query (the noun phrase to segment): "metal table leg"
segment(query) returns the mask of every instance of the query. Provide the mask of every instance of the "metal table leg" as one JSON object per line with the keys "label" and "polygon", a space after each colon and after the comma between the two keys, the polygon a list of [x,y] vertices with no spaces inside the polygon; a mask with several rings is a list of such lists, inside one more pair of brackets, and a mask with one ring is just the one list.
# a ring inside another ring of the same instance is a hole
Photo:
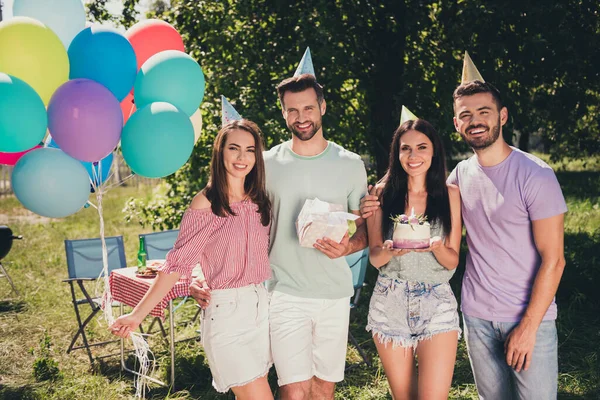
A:
{"label": "metal table leg", "polygon": [[[167,386],[166,383],[151,377],[130,369],[126,367],[125,363],[124,354],[124,339],[120,337],[120,347],[121,367],[121,371],[126,371],[133,374],[144,378],[150,381],[158,384],[162,386]],[[122,302],[120,305],[120,314],[123,315],[124,307]],[[172,376],[171,383],[172,384],[174,383],[174,379]],[[173,352],[171,356],[173,362]],[[172,374],[173,372],[173,366],[172,368]]]}
{"label": "metal table leg", "polygon": [[169,302],[169,316],[170,332],[169,332],[171,360],[171,387],[174,388],[175,378],[175,344],[174,331],[175,329],[174,322],[173,301],[172,298]]}
{"label": "metal table leg", "polygon": [[10,284],[14,292],[18,295],[20,295],[13,282],[11,278],[4,267],[0,261],[0,278],[6,278]]}

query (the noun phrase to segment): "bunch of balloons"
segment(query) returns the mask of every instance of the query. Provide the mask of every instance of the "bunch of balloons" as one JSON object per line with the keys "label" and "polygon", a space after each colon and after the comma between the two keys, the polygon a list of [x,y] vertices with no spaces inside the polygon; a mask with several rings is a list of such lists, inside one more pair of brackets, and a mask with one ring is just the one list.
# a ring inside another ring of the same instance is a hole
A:
{"label": "bunch of balloons", "polygon": [[[13,191],[22,204],[35,213],[50,217],[63,217],[77,212],[88,200],[91,184],[98,187],[108,178],[113,159],[113,151],[120,145],[124,160],[135,174],[151,178],[163,177],[173,173],[186,163],[200,134],[201,122],[199,107],[204,96],[205,82],[201,66],[185,52],[183,41],[177,30],[167,23],[159,20],[145,20],[133,26],[123,34],[112,28],[96,25],[86,26],[85,10],[81,0],[14,0],[13,18],[0,22],[0,140],[0,164],[15,165],[12,176]],[[50,135],[42,144],[48,130]]]}

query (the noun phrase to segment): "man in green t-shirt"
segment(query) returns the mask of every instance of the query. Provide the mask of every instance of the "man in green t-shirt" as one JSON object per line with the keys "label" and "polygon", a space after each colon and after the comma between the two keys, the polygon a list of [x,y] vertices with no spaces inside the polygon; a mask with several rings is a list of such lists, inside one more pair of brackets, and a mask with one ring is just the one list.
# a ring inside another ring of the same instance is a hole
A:
{"label": "man in green t-shirt", "polygon": [[292,139],[274,147],[265,153],[266,183],[272,206],[271,236],[269,257],[274,277],[266,283],[271,294],[270,314],[271,346],[282,399],[333,399],[336,382],[343,381],[349,322],[349,299],[353,292],[352,275],[344,256],[365,248],[367,243],[366,232],[362,219],[357,220],[357,231],[350,239],[347,233],[339,244],[325,237],[317,241],[313,248],[300,247],[294,224],[306,199],[318,198],[323,201],[343,205],[344,209],[358,215],[360,200],[367,190],[366,174],[363,162],[359,156],[323,138],[322,117],[326,110],[322,87],[310,73],[283,80],[277,87],[283,115],[292,134]]}

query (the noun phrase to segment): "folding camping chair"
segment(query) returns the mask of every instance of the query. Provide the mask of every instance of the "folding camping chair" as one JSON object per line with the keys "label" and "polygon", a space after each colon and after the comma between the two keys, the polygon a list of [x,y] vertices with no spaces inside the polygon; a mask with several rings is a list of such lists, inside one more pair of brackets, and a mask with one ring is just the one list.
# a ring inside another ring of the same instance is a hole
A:
{"label": "folding camping chair", "polygon": [[[351,310],[356,308],[360,299],[361,290],[364,284],[365,277],[368,264],[368,256],[369,250],[368,247],[364,249],[346,256],[346,261],[347,261],[352,273],[353,284],[355,293],[351,300],[350,305]],[[356,348],[363,360],[370,368],[371,362],[362,348],[349,330],[348,334],[349,336],[349,340]]]}
{"label": "folding camping chair", "polygon": [[159,259],[166,259],[166,255],[173,247],[176,239],[179,233],[179,230],[170,230],[144,234],[140,234],[138,238],[145,238],[146,251],[148,260]]}
{"label": "folding camping chair", "polygon": [[[85,284],[89,284],[97,280],[103,268],[102,257],[102,246],[100,237],[92,239],[65,240],[65,247],[69,279],[62,281],[69,283],[76,316],[79,327],[68,348],[67,353],[77,349],[85,348],[91,363],[93,364],[93,359],[90,347],[102,345],[119,341],[115,340],[93,343],[89,343],[85,330],[87,325],[101,309],[102,298],[90,296]],[[105,237],[108,256],[108,273],[115,269],[127,267],[122,236]],[[91,310],[88,316],[82,319],[81,311],[79,307],[88,304]],[[80,290],[84,297],[78,299],[75,290],[75,283],[79,286]],[[81,336],[84,345],[75,346],[76,341]]]}

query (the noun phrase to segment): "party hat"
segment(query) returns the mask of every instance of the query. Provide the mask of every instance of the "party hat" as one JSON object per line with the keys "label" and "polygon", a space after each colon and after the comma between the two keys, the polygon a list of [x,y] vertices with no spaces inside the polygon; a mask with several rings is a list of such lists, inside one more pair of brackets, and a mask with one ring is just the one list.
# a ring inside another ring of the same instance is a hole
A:
{"label": "party hat", "polygon": [[303,56],[294,74],[294,77],[304,74],[310,74],[316,77],[312,61],[311,53],[309,48],[307,47]]}
{"label": "party hat", "polygon": [[225,97],[221,95],[222,107],[222,126],[223,126],[230,122],[243,119],[240,115],[231,104]]}
{"label": "party hat", "polygon": [[474,64],[467,51],[465,51],[462,74],[461,84],[463,84],[478,80],[482,82],[486,82],[485,81]]}
{"label": "party hat", "polygon": [[405,122],[410,120],[414,120],[418,119],[409,109],[404,106],[402,106],[400,120],[400,125],[401,125]]}

